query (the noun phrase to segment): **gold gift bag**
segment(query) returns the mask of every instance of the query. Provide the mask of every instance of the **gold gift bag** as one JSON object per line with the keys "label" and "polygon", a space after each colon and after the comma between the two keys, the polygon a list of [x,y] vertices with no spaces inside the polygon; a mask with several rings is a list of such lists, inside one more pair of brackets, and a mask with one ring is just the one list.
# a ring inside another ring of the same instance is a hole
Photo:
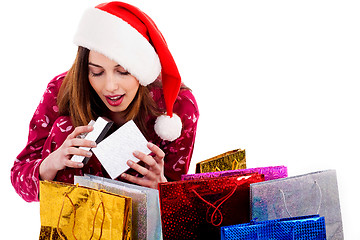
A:
{"label": "gold gift bag", "polygon": [[46,181],[40,181],[40,208],[41,228],[39,240],[52,239],[74,239],[78,240],[87,239],[131,239],[131,225],[132,202],[131,198],[106,192],[103,190],[98,190],[65,183]]}
{"label": "gold gift bag", "polygon": [[246,167],[246,163],[245,150],[237,149],[230,151],[224,153],[208,159],[200,162],[196,164],[196,173],[214,172],[219,171],[233,170],[240,169],[245,169]]}

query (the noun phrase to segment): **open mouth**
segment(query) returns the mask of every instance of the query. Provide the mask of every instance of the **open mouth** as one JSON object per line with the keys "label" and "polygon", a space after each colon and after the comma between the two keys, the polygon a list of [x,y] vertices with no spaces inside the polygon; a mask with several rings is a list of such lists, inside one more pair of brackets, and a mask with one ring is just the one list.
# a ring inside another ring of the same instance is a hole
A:
{"label": "open mouth", "polygon": [[121,95],[115,95],[109,96],[111,95],[105,96],[108,103],[112,106],[116,106],[120,105],[123,100],[125,94]]}

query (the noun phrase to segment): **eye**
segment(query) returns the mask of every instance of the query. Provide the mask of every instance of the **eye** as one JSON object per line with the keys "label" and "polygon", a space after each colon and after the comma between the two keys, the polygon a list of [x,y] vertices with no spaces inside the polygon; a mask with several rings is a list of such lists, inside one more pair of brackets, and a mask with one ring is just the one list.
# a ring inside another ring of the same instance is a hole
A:
{"label": "eye", "polygon": [[103,73],[103,71],[102,71],[98,73],[97,73],[90,71],[91,76],[94,77],[98,77],[102,75]]}
{"label": "eye", "polygon": [[117,73],[119,73],[121,75],[128,75],[129,73],[125,68],[120,65],[117,65],[115,69]]}
{"label": "eye", "polygon": [[117,70],[118,73],[122,75],[129,75],[129,72],[124,70],[123,71],[119,70]]}

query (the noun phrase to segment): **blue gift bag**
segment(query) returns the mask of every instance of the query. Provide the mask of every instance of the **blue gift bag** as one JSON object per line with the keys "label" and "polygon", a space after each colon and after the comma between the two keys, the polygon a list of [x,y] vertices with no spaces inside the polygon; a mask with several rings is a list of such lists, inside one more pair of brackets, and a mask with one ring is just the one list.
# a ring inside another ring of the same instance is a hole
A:
{"label": "blue gift bag", "polygon": [[273,220],[261,221],[262,222],[253,221],[243,224],[221,227],[221,240],[266,240],[270,239],[275,240],[326,240],[326,234],[325,221],[324,217],[319,217],[319,215],[313,215],[309,216],[306,216]]}

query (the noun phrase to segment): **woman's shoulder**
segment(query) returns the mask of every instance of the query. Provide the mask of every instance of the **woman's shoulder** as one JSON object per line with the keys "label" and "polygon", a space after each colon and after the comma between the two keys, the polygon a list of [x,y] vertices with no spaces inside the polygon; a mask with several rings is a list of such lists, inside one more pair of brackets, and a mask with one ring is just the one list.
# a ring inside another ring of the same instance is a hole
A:
{"label": "woman's shoulder", "polygon": [[62,73],[56,76],[48,83],[47,88],[48,89],[54,89],[58,91],[59,90],[62,83],[67,73],[68,72],[63,72],[65,73]]}
{"label": "woman's shoulder", "polygon": [[57,101],[57,96],[62,83],[66,75],[66,72],[56,76],[48,83],[45,91],[36,110],[35,115],[38,115],[40,111],[41,111],[48,108],[52,108],[55,114],[56,113],[58,112]]}
{"label": "woman's shoulder", "polygon": [[180,89],[179,93],[175,102],[175,106],[178,102],[179,103],[185,104],[191,106],[196,110],[198,110],[198,106],[195,98],[191,90],[189,89]]}

